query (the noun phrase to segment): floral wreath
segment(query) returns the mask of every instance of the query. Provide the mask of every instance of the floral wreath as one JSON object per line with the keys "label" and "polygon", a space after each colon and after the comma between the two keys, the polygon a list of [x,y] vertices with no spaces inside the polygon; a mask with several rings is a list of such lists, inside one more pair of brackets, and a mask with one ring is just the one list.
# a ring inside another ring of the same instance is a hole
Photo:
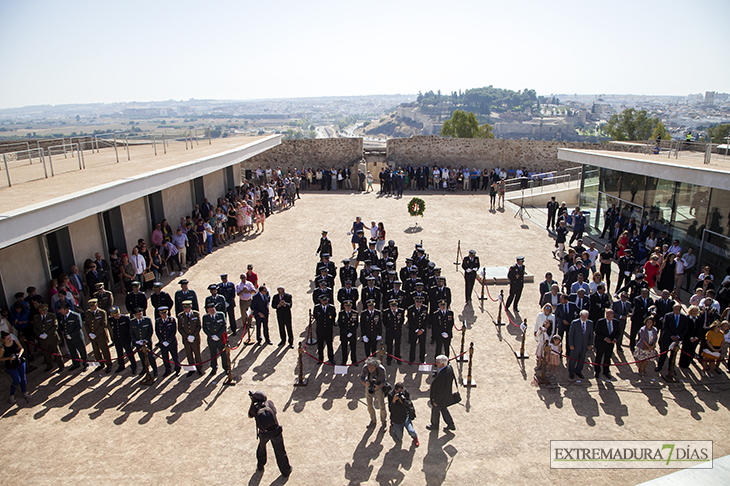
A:
{"label": "floral wreath", "polygon": [[409,212],[410,216],[419,216],[423,217],[425,210],[425,202],[421,199],[417,197],[413,197],[409,202],[407,207]]}

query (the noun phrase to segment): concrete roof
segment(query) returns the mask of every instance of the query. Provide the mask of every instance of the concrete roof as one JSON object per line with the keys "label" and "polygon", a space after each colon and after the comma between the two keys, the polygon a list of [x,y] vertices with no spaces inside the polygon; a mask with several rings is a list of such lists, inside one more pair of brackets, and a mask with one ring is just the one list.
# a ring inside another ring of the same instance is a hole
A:
{"label": "concrete roof", "polygon": [[600,167],[675,181],[690,183],[705,187],[730,190],[730,157],[713,154],[711,164],[704,164],[704,154],[692,153],[680,154],[680,158],[668,157],[667,153],[654,155],[654,154],[627,153],[612,151],[568,149],[559,148],[558,153],[558,159],[587,165],[591,165]]}
{"label": "concrete roof", "polygon": [[[84,170],[81,177],[74,177],[79,184],[67,184],[61,196],[49,198],[43,197],[53,193],[51,186],[63,185],[55,177],[0,190],[0,204],[4,208],[0,218],[0,248],[4,248],[34,236],[50,231],[157,191],[180,184],[238,163],[280,144],[282,135],[271,135],[241,145],[240,142],[251,139],[239,139],[238,147],[197,158],[202,152],[188,152],[186,157],[170,158],[178,163],[161,167],[156,163],[149,171],[150,163],[138,162],[132,171],[123,166],[125,171],[110,170],[109,166],[100,166]],[[30,189],[38,202],[10,210],[6,205],[9,196],[3,193],[18,188],[27,192],[35,182],[42,183],[42,187]],[[87,180],[96,180],[96,184],[89,185]],[[70,191],[86,185],[82,190]]]}

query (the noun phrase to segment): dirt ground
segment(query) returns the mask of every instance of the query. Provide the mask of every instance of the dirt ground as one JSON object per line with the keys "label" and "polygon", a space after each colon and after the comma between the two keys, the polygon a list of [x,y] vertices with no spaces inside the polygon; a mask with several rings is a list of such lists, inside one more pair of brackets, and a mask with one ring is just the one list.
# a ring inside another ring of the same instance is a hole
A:
{"label": "dirt ground", "polygon": [[[593,379],[571,383],[562,365],[551,387],[533,386],[534,339],[527,337],[528,361],[514,359],[520,343],[518,327],[493,325],[498,306],[490,300],[464,305],[464,278],[453,266],[459,239],[463,253],[475,248],[483,266],[508,266],[521,254],[536,281],[526,285],[520,309],[531,328],[538,310],[538,285],[546,271],[558,270],[550,252],[554,244],[543,228],[543,220],[519,222],[511,209],[489,213],[487,195],[419,193],[426,203],[425,218],[409,218],[405,198],[318,191],[303,194],[295,207],[276,214],[266,222],[266,231],[218,249],[184,274],[201,300],[223,272],[234,282],[251,262],[262,281],[273,290],[282,284],[293,296],[295,334],[304,337],[316,263],[315,251],[322,228],[329,231],[336,263],[352,253],[347,233],[356,215],[385,224],[388,239],[394,239],[400,251],[399,267],[418,241],[442,269],[453,292],[453,312],[468,324],[467,343],[474,342],[473,375],[477,387],[461,390],[463,402],[450,408],[456,424],[454,433],[428,433],[430,375],[408,365],[387,367],[390,382],[404,381],[414,400],[418,416],[414,422],[422,445],[416,449],[408,439],[396,445],[386,429],[368,429],[364,387],[358,381],[359,366],[344,376],[333,376],[333,368],[304,356],[304,372],[310,383],[305,387],[294,387],[297,351],[277,347],[278,333],[273,317],[270,326],[274,346],[242,346],[232,353],[236,386],[223,387],[223,375],[186,378],[157,379],[152,387],[144,387],[126,371],[120,374],[66,372],[56,376],[39,369],[29,374],[30,402],[12,406],[3,401],[1,412],[5,446],[5,476],[18,484],[48,485],[62,480],[98,484],[283,484],[269,447],[269,462],[263,475],[256,472],[254,423],[247,416],[249,390],[263,390],[276,403],[293,472],[288,482],[295,485],[350,484],[591,484],[631,485],[665,474],[657,470],[550,470],[550,440],[583,439],[714,440],[714,457],[730,454],[727,437],[730,403],[730,383],[724,374],[711,381],[699,378],[696,369],[681,375],[679,384],[668,385],[650,369],[648,378],[639,382],[634,365],[613,370],[619,381],[598,383]],[[453,364],[458,377],[465,378],[468,364]],[[8,381],[2,378],[0,396],[7,397]],[[164,288],[173,294],[179,287],[174,280]],[[433,348],[429,346],[427,360],[433,359]],[[503,287],[491,287],[493,297]],[[628,354],[615,360],[631,360]]]}

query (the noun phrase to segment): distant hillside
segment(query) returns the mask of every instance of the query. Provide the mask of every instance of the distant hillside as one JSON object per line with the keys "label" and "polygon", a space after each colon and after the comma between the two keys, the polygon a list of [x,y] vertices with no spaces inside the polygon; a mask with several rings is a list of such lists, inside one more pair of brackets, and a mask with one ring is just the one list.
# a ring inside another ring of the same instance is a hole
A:
{"label": "distant hillside", "polygon": [[363,130],[366,135],[375,136],[381,136],[397,138],[406,138],[415,135],[421,135],[423,124],[408,119],[400,118],[396,118],[396,114],[394,113],[382,118],[378,121],[370,124]]}

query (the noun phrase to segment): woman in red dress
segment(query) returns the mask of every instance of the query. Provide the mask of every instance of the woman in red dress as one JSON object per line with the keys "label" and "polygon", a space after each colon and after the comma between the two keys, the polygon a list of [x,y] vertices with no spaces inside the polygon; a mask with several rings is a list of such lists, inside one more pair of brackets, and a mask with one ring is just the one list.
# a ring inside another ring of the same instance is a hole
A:
{"label": "woman in red dress", "polygon": [[656,285],[656,278],[659,271],[660,266],[658,263],[658,257],[655,253],[650,258],[646,263],[643,268],[644,274],[644,279],[648,284],[650,289],[653,289]]}
{"label": "woman in red dress", "polygon": [[619,238],[618,243],[617,241],[618,249],[617,255],[620,259],[620,257],[624,256],[626,248],[628,247],[629,241],[629,231],[624,231]]}

